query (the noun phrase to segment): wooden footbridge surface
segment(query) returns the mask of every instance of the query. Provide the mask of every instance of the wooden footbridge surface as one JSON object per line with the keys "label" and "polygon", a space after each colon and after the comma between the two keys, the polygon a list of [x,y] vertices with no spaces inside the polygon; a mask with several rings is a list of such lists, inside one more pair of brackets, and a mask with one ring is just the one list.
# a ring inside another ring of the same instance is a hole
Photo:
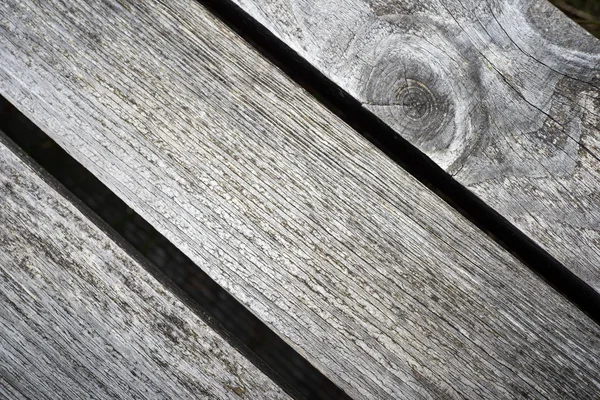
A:
{"label": "wooden footbridge surface", "polygon": [[[600,399],[600,43],[545,0],[92,0],[3,0],[0,4],[0,95],[51,142],[169,244],[191,267],[183,278],[142,254],[21,146],[26,130],[0,115],[0,247],[0,398],[147,398],[560,399]],[[217,318],[194,300],[196,269],[238,308]]]}

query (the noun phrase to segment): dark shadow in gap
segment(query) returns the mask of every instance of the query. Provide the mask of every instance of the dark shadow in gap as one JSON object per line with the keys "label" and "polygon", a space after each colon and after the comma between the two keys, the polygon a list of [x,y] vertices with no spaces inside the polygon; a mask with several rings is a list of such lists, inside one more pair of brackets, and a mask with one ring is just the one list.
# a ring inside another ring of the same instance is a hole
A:
{"label": "dark shadow in gap", "polygon": [[0,129],[28,155],[59,182],[158,269],[165,276],[157,276],[156,271],[149,270],[158,279],[164,281],[165,277],[189,298],[184,301],[199,309],[199,316],[291,396],[298,399],[350,399],[347,395],[207,275],[147,222],[130,208],[96,178],[0,95]]}
{"label": "dark shadow in gap", "polygon": [[436,194],[500,245],[516,257],[559,293],[574,304],[596,322],[600,324],[600,294],[513,225],[505,218],[481,200],[433,162],[417,148],[395,133],[395,131],[366,109],[354,98],[330,80],[297,53],[230,0],[196,0],[255,48],[265,57],[306,90],[325,106]]}

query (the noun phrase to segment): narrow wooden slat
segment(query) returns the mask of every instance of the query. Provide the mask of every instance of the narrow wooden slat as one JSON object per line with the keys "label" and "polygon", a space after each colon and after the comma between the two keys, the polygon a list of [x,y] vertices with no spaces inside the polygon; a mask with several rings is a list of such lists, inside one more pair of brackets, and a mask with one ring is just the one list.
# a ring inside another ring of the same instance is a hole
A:
{"label": "narrow wooden slat", "polygon": [[281,390],[220,337],[118,245],[7,147],[0,132],[0,305],[0,398],[68,399],[107,398],[289,398]]}
{"label": "narrow wooden slat", "polygon": [[546,0],[287,0],[232,0],[401,135],[421,150],[440,166],[598,292],[600,283],[600,42],[571,21]]}
{"label": "narrow wooden slat", "polygon": [[107,1],[5,1],[0,6],[0,91],[68,151],[217,281],[354,398],[504,398],[514,396],[573,398],[592,397],[600,388],[600,328],[444,203],[299,88],[193,0]]}

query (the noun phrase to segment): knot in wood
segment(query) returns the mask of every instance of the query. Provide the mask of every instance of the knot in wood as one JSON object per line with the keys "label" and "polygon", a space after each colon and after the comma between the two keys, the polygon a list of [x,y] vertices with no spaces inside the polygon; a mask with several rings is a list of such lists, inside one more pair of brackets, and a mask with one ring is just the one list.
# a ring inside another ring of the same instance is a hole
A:
{"label": "knot in wood", "polygon": [[406,81],[406,84],[399,88],[397,94],[398,103],[403,109],[405,115],[409,118],[416,120],[427,119],[431,114],[435,102],[435,98],[432,92],[422,83],[414,81]]}
{"label": "knot in wood", "polygon": [[364,98],[366,107],[378,116],[405,138],[425,152],[446,152],[455,138],[455,128],[454,124],[455,106],[449,82],[441,73],[424,62],[413,62],[409,59],[396,60],[392,58],[382,60],[373,68],[367,71],[368,76],[362,94]]}

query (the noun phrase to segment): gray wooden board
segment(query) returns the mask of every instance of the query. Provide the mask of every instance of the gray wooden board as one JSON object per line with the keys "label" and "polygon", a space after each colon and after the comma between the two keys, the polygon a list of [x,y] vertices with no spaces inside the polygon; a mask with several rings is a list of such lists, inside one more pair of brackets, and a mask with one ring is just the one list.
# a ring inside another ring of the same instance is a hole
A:
{"label": "gray wooden board", "polygon": [[234,399],[289,398],[275,384],[227,343],[160,283],[143,267],[25,163],[8,149],[0,138],[0,398],[60,399],[123,398],[230,398]]}
{"label": "gray wooden board", "polygon": [[600,389],[600,328],[467,221],[302,90],[193,0],[101,1],[46,1],[4,0],[0,6],[0,92],[216,280],[331,379],[356,398],[505,398],[530,396],[534,398],[594,398]]}
{"label": "gray wooden board", "polygon": [[595,289],[600,292],[600,42],[544,0],[232,0],[401,135],[415,145],[455,178]]}

